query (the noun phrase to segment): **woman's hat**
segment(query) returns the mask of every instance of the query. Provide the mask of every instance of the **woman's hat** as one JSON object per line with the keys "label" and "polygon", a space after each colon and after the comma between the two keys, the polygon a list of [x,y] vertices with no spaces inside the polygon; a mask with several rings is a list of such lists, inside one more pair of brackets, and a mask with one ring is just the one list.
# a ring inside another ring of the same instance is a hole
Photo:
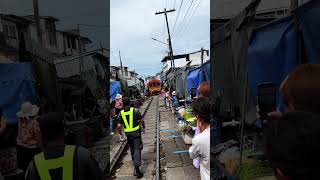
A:
{"label": "woman's hat", "polygon": [[37,115],[39,111],[39,107],[37,105],[33,105],[29,102],[26,102],[22,104],[21,106],[21,110],[16,114],[17,116],[17,117],[21,118],[22,117],[30,117],[35,116]]}
{"label": "woman's hat", "polygon": [[172,95],[175,96],[177,95],[175,90],[174,92],[173,90]]}
{"label": "woman's hat", "polygon": [[116,98],[117,100],[122,98],[122,95],[121,94],[117,94]]}

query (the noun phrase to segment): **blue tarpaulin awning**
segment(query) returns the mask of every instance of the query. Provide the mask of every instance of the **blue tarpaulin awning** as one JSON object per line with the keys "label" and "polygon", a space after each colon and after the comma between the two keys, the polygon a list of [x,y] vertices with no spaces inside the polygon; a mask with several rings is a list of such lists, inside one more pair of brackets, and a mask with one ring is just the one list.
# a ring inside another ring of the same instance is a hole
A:
{"label": "blue tarpaulin awning", "polygon": [[28,101],[32,103],[36,103],[38,98],[35,87],[35,80],[33,75],[32,64],[30,63],[12,63],[8,64],[1,64],[0,67],[0,106],[3,110],[3,115],[6,120],[8,124],[16,123],[17,121],[16,113],[20,110],[21,104]]}
{"label": "blue tarpaulin awning", "polygon": [[[189,71],[187,78],[187,86],[189,94],[191,94],[191,89],[196,88],[198,88],[202,82],[203,83],[205,81],[209,81],[210,79],[210,61],[209,61],[205,63],[204,63],[202,68],[200,67],[194,69]],[[205,78],[204,80],[202,75],[204,72]],[[202,74],[202,70],[203,68],[203,72]]]}
{"label": "blue tarpaulin awning", "polygon": [[194,88],[198,88],[200,84],[201,84],[203,80],[201,79],[203,79],[201,73],[201,68],[197,68],[192,70],[191,70],[188,75],[187,78],[187,86],[189,94],[191,94],[191,90]]}
{"label": "blue tarpaulin awning", "polygon": [[[248,49],[248,78],[249,82],[250,90],[253,96],[257,96],[257,87],[259,83],[266,82],[270,82],[274,83],[279,86],[292,69],[297,65],[297,56],[296,58],[297,47],[296,34],[294,30],[294,23],[291,18],[287,18],[287,19],[268,25],[254,32],[250,45]],[[277,96],[277,103],[279,108],[282,108],[282,103],[279,93]]]}
{"label": "blue tarpaulin awning", "polygon": [[118,93],[121,94],[121,82],[117,81],[110,81],[110,98],[113,100],[115,100],[115,98]]}
{"label": "blue tarpaulin awning", "polygon": [[210,81],[210,61],[207,62],[203,64],[203,68],[205,75],[206,80],[204,81]]}
{"label": "blue tarpaulin awning", "polygon": [[296,9],[295,13],[301,28],[302,29],[303,37],[304,44],[307,56],[307,63],[320,63],[320,38],[319,34],[320,26],[320,1],[309,1],[309,2]]}
{"label": "blue tarpaulin awning", "polygon": [[[189,94],[191,94],[191,89],[195,88],[197,89],[201,84],[202,83],[206,81],[210,81],[210,60],[202,65],[202,68],[200,67],[190,70],[187,77],[187,86]],[[203,75],[201,74],[204,74],[205,79],[203,79]],[[198,92],[197,93],[198,95]]]}

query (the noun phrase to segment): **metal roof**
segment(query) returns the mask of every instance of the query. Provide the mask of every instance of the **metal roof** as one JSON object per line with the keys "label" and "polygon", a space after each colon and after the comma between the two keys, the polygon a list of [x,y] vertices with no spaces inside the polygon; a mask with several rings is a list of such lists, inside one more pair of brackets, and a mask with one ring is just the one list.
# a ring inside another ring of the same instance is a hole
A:
{"label": "metal roof", "polygon": [[[76,58],[66,61],[59,62],[55,61],[55,65],[57,73],[57,76],[60,78],[64,78],[80,75],[80,57]],[[83,56],[82,59],[82,65],[81,72],[83,72],[91,70],[95,70],[95,64],[92,58],[92,56]]]}
{"label": "metal roof", "polygon": [[[55,67],[56,67],[57,75],[60,78],[65,78],[80,75],[80,67],[81,57],[79,56],[71,56],[73,57],[69,57],[62,59],[58,59],[54,61]],[[96,74],[100,74],[104,77],[105,76],[103,67],[100,61],[95,60],[95,58],[97,58],[102,57],[107,58],[99,52],[101,52],[100,50],[96,50],[94,51],[87,52],[83,54],[82,55],[82,63],[81,72],[92,71]]]}

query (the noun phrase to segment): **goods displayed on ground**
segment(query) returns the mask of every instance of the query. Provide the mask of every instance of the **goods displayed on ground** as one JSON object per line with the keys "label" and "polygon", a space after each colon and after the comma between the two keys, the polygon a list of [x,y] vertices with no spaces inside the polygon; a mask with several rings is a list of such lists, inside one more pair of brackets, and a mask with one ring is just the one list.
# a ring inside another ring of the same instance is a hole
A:
{"label": "goods displayed on ground", "polygon": [[179,124],[180,129],[182,138],[185,143],[191,145],[193,137],[194,137],[197,124],[197,118],[194,116],[192,111],[191,108],[186,108],[183,106],[181,106],[176,109],[177,110],[175,114],[176,114],[176,118]]}

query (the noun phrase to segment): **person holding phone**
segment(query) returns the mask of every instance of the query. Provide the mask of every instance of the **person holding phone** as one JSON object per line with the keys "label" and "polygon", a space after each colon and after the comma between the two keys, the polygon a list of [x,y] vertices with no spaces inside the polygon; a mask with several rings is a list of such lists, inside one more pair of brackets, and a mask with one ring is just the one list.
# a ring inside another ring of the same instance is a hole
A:
{"label": "person holding phone", "polygon": [[[284,103],[284,112],[290,112],[299,111],[312,112],[318,114],[320,114],[320,71],[320,64],[304,64],[296,67],[286,78],[282,83],[280,88],[280,92],[282,95],[282,100]],[[283,114],[279,111],[272,111],[270,112],[266,112],[269,118],[274,120],[279,119]],[[260,116],[261,115],[260,111],[260,107],[257,107],[257,110]]]}

